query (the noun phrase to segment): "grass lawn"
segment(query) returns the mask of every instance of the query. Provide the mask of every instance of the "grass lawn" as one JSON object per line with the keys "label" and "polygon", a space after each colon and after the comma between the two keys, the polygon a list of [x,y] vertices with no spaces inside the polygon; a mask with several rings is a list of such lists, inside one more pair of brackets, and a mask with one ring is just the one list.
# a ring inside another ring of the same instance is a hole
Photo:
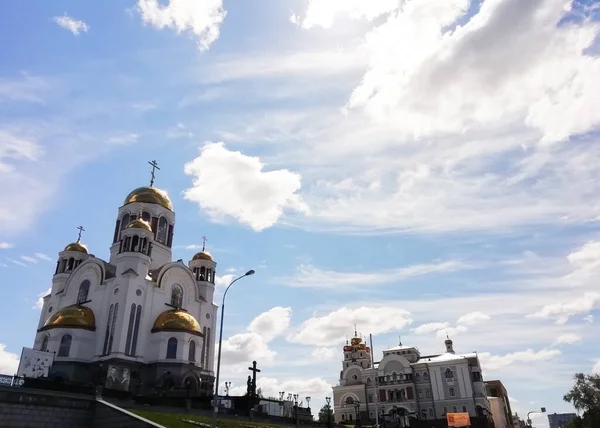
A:
{"label": "grass lawn", "polygon": [[[184,413],[163,413],[134,409],[130,409],[129,411],[147,419],[169,428],[191,428],[195,426],[194,424],[184,422],[183,420],[191,420],[205,424],[206,424],[207,428],[210,427],[212,420],[210,417],[196,415]],[[281,428],[282,425],[260,423],[256,423],[247,421],[228,419],[217,419],[217,428]]]}

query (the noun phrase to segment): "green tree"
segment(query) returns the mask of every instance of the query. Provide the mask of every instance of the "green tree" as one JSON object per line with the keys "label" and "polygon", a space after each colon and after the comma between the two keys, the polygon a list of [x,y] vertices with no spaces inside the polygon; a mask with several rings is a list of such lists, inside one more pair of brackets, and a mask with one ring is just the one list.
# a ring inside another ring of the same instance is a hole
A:
{"label": "green tree", "polygon": [[574,376],[574,383],[573,387],[563,398],[565,401],[571,403],[578,412],[582,413],[581,419],[573,422],[573,427],[590,428],[595,428],[600,426],[600,374],[591,374],[587,375],[582,373],[576,373]]}
{"label": "green tree", "polygon": [[332,418],[331,419],[332,424],[333,422],[333,411],[330,406],[324,405],[320,410],[318,414],[318,421],[321,423],[327,424],[329,420],[328,417]]}

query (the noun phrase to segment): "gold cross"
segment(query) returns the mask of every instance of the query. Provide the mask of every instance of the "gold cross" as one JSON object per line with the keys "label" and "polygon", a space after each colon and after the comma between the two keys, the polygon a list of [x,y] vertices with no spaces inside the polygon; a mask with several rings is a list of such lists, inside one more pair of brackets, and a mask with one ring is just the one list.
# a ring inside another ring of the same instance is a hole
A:
{"label": "gold cross", "polygon": [[155,177],[155,171],[156,169],[160,170],[160,169],[155,159],[152,161],[147,162],[152,166],[151,177],[150,187],[152,187],[154,183]]}
{"label": "gold cross", "polygon": [[202,238],[203,242],[203,246],[202,251],[205,251],[206,243],[207,239],[204,235]]}

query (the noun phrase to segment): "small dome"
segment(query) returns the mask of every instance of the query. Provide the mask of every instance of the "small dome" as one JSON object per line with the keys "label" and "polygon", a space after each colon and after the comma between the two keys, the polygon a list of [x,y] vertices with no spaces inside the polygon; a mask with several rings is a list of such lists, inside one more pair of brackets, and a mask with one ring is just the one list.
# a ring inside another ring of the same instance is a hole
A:
{"label": "small dome", "polygon": [[152,333],[163,331],[182,332],[193,334],[198,336],[202,336],[200,325],[196,319],[192,315],[185,311],[180,309],[176,309],[172,310],[166,311],[159,315],[154,323],[152,330]]}
{"label": "small dome", "polygon": [[358,346],[361,342],[362,340],[359,338],[356,337],[351,339],[351,344],[354,346]]}
{"label": "small dome", "polygon": [[136,202],[150,204],[156,204],[161,206],[169,210],[173,211],[173,206],[167,192],[157,188],[144,186],[145,187],[140,187],[134,190],[125,198],[124,205]]}
{"label": "small dome", "polygon": [[446,345],[450,345],[453,344],[453,341],[449,339],[446,339],[445,342]]}
{"label": "small dome", "polygon": [[73,305],[60,309],[50,316],[40,331],[55,328],[79,328],[91,330],[95,330],[95,317],[93,311],[88,307],[77,305]]}
{"label": "small dome", "polygon": [[345,347],[343,348],[345,352],[351,352],[353,350],[352,346],[345,345],[347,346],[343,346]]}
{"label": "small dome", "polygon": [[134,219],[136,220],[132,220],[127,226],[127,229],[131,228],[142,229],[152,232],[152,229],[150,225],[147,221],[140,219]]}
{"label": "small dome", "polygon": [[205,260],[214,261],[214,260],[211,254],[205,250],[203,250],[194,255],[192,260]]}
{"label": "small dome", "polygon": [[88,250],[86,246],[80,242],[69,243],[65,248],[64,251],[73,251],[80,252],[86,254],[88,254]]}

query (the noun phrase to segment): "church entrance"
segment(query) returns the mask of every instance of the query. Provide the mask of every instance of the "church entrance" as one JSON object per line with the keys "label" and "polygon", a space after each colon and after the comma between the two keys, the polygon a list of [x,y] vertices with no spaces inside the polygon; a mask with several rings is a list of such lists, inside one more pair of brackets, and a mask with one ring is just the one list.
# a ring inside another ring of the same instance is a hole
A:
{"label": "church entrance", "polygon": [[403,428],[406,427],[410,427],[409,413],[406,409],[402,407],[398,407],[394,406],[389,412],[387,416],[386,421],[390,421],[394,427],[399,427]]}

